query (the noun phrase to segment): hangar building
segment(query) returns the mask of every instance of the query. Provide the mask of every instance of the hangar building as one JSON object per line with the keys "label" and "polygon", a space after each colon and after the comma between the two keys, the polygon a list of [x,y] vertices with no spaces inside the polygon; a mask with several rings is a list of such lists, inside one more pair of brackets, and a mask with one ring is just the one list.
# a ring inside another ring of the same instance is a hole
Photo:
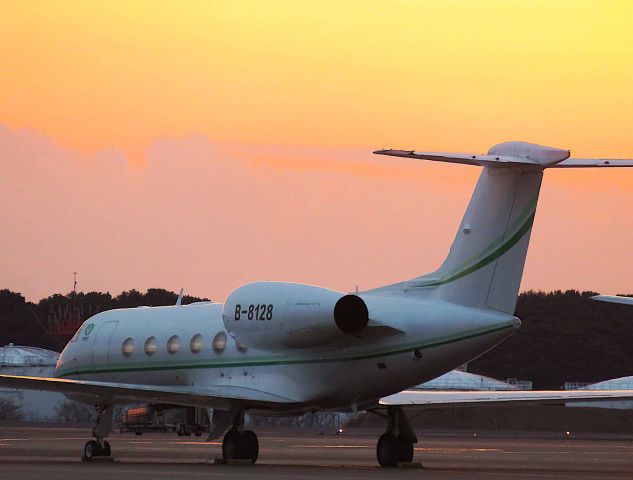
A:
{"label": "hangar building", "polygon": [[[8,375],[20,375],[46,377],[51,377],[60,353],[35,347],[10,344],[0,348],[0,373]],[[23,421],[54,421],[56,416],[55,407],[66,398],[62,394],[51,392],[0,388],[0,398],[9,400],[20,407]]]}
{"label": "hangar building", "polygon": [[417,386],[416,389],[431,390],[461,390],[465,391],[474,390],[519,390],[520,386],[488,377],[470,373],[458,369],[447,373],[435,379]]}
{"label": "hangar building", "polygon": [[[628,376],[608,380],[582,387],[582,389],[593,390],[629,390],[633,389],[633,376]],[[565,405],[569,407],[589,407],[615,409],[633,409],[633,401],[624,401],[585,402],[569,403]]]}

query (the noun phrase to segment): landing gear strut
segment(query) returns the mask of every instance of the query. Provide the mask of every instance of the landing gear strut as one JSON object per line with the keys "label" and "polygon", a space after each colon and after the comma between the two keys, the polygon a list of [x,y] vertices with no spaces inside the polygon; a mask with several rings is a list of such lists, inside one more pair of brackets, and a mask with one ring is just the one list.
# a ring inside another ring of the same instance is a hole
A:
{"label": "landing gear strut", "polygon": [[95,428],[93,430],[93,434],[94,440],[90,440],[85,444],[82,459],[84,461],[90,461],[95,457],[111,457],[111,448],[109,443],[103,439],[108,436],[112,428],[113,418],[113,405],[103,405],[101,406],[96,406],[97,414],[98,414]]}
{"label": "landing gear strut", "polygon": [[377,446],[377,457],[379,464],[383,467],[395,467],[399,463],[410,463],[413,458],[413,444],[417,443],[417,439],[403,410],[399,407],[388,407],[387,411],[388,415],[388,423],[387,430],[379,439]]}
{"label": "landing gear strut", "polygon": [[259,448],[258,439],[255,433],[249,430],[244,431],[244,411],[239,411],[233,422],[233,426],[224,436],[222,447],[223,458],[225,462],[232,460],[249,460],[254,464],[258,458]]}

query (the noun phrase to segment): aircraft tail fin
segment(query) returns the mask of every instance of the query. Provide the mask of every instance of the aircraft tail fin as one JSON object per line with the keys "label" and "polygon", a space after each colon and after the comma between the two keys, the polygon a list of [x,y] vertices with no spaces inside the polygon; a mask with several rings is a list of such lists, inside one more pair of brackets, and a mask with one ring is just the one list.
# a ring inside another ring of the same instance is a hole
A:
{"label": "aircraft tail fin", "polygon": [[435,289],[434,295],[451,302],[478,307],[487,306],[513,315],[520,285],[543,174],[542,170],[516,171],[512,169],[499,173],[490,167],[485,167],[481,175],[447,258],[436,272],[404,282],[404,290],[413,293],[418,290]]}
{"label": "aircraft tail fin", "polygon": [[579,162],[569,158],[570,151],[521,142],[507,142],[492,147],[486,155],[459,154],[394,150],[381,150],[373,153],[447,162],[477,165],[484,167],[447,258],[437,271],[377,291],[396,288],[401,289],[408,295],[429,295],[454,303],[475,307],[490,308],[511,314],[514,313],[540,190],[544,169],[559,166],[633,166],[633,162],[615,162],[583,159]]}

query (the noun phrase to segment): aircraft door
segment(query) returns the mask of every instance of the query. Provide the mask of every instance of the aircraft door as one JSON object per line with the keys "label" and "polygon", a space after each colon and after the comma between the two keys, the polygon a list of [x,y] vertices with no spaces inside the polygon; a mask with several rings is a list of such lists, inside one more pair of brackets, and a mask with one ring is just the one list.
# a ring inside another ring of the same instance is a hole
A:
{"label": "aircraft door", "polygon": [[92,349],[92,367],[95,374],[98,374],[98,378],[105,381],[112,381],[113,379],[110,369],[110,345],[112,336],[118,325],[118,321],[107,321],[99,326],[93,340]]}

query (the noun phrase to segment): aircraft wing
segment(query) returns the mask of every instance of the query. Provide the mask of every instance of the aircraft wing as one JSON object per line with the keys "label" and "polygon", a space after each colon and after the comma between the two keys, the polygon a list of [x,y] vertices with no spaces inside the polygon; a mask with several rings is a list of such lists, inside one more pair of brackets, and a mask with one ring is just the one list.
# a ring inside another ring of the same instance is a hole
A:
{"label": "aircraft wing", "polygon": [[142,402],[165,403],[181,405],[223,409],[227,409],[235,405],[243,405],[251,407],[269,408],[277,406],[289,406],[299,402],[293,399],[255,389],[232,386],[223,386],[208,388],[189,386],[144,385],[110,382],[76,380],[55,378],[0,375],[0,387],[50,391],[79,396],[83,399],[94,399],[95,404],[130,402]]}
{"label": "aircraft wing", "polygon": [[613,303],[627,305],[633,305],[633,297],[618,296],[604,295],[597,295],[589,298],[592,300],[600,301],[609,303]]}
{"label": "aircraft wing", "polygon": [[633,400],[633,390],[578,390],[556,391],[521,391],[517,390],[511,391],[441,391],[419,390],[406,390],[381,399],[379,404],[383,406],[397,406],[413,408],[427,408],[443,406],[479,406],[523,404],[560,404],[578,402],[593,402],[613,400]]}

